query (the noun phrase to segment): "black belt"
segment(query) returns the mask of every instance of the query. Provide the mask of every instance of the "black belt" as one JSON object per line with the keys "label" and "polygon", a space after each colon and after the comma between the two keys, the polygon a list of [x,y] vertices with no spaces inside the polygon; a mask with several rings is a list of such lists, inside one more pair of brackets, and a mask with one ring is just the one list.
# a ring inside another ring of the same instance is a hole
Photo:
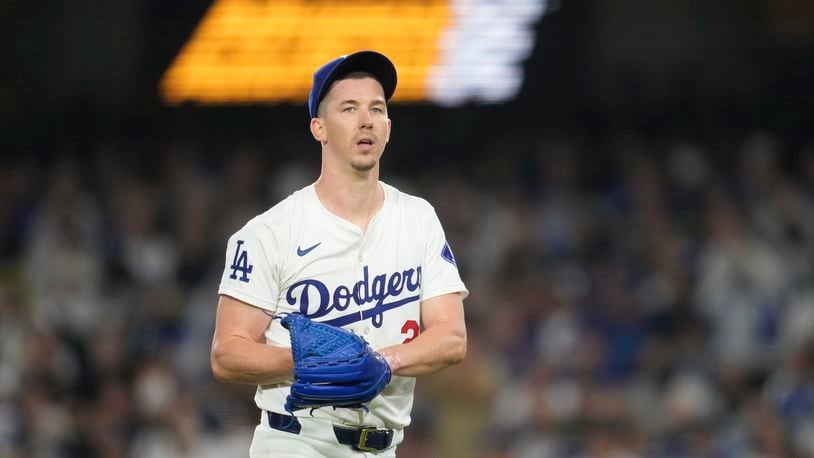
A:
{"label": "black belt", "polygon": [[275,413],[270,411],[266,411],[269,426],[274,429],[295,434],[299,434],[301,430],[301,425],[296,417],[292,416]]}
{"label": "black belt", "polygon": [[[335,435],[339,443],[352,446],[354,449],[367,452],[384,450],[388,448],[392,443],[394,435],[394,430],[388,429],[379,429],[375,427],[368,427],[356,428],[334,425],[333,428]],[[295,434],[299,434],[301,430],[301,425],[297,418],[293,416],[267,411],[267,415],[269,426],[275,429]]]}
{"label": "black belt", "polygon": [[336,438],[342,444],[350,445],[355,449],[366,452],[383,450],[391,446],[394,434],[394,431],[390,429],[379,429],[375,427],[350,428],[334,425],[333,427]]}

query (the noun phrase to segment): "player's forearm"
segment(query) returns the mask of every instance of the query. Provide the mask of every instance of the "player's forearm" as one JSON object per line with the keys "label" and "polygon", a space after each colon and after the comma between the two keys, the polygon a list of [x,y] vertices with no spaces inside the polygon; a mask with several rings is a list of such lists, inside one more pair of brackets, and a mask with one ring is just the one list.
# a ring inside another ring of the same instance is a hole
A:
{"label": "player's forearm", "polygon": [[293,362],[290,349],[263,344],[236,337],[214,341],[210,360],[214,377],[221,381],[264,385],[279,383],[291,379],[293,368]]}
{"label": "player's forearm", "polygon": [[466,355],[467,339],[465,328],[443,323],[438,323],[420,334],[417,338],[406,344],[401,344],[383,348],[380,352],[390,365],[394,375],[417,377],[434,373],[452,365],[460,363]]}

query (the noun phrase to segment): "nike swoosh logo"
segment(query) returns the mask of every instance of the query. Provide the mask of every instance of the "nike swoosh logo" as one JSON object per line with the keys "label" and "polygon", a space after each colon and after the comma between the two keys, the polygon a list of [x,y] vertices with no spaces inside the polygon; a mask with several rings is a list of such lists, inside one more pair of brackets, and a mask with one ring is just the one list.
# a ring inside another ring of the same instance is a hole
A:
{"label": "nike swoosh logo", "polygon": [[297,249],[297,255],[301,257],[306,255],[322,243],[320,242],[318,243],[305,249],[303,249],[298,246]]}

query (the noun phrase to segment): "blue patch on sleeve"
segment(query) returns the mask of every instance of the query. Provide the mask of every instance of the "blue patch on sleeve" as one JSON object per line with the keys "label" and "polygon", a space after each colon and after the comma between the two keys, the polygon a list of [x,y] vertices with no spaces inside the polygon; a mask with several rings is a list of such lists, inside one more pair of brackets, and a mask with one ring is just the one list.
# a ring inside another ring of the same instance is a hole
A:
{"label": "blue patch on sleeve", "polygon": [[453,265],[457,268],[457,265],[453,254],[448,242],[445,242],[444,246],[441,252],[441,257],[448,262]]}

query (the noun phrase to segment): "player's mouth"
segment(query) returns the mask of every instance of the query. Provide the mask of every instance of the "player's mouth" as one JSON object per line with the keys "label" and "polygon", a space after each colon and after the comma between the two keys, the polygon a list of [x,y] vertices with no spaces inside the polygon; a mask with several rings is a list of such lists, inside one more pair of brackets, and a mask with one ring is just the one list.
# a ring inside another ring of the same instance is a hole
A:
{"label": "player's mouth", "polygon": [[357,145],[360,149],[365,151],[369,150],[373,148],[375,142],[371,139],[367,138],[363,138],[357,141]]}

